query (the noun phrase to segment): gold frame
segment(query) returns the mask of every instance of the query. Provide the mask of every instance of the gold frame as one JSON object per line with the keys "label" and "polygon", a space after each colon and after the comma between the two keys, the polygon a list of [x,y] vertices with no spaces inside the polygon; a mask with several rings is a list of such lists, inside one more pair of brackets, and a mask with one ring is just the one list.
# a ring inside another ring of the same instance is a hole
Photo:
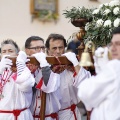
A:
{"label": "gold frame", "polygon": [[[40,10],[35,10],[35,0],[30,0],[30,13],[34,15],[37,15]],[[56,7],[55,12],[57,15],[58,13],[58,0],[54,0],[56,1],[55,7],[56,5],[55,9]],[[43,0],[43,1],[44,1],[45,0]]]}

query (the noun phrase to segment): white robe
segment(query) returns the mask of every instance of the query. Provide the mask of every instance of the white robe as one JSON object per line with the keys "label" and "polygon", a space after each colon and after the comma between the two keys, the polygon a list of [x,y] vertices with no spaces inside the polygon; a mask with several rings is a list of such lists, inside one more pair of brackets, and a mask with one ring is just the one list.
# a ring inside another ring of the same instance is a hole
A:
{"label": "white robe", "polygon": [[[28,108],[28,109],[25,110],[21,112],[19,116],[18,115],[18,120],[33,120],[32,114],[31,113],[29,109],[30,103],[31,105],[32,95],[32,86],[34,85],[35,81],[30,72],[28,68],[26,67],[20,76],[15,80],[14,77],[10,77],[8,82],[5,85],[3,89],[2,95],[3,93],[4,97],[4,98],[0,100],[0,110],[8,111],[12,111],[12,110]],[[14,116],[13,113],[0,113],[0,120],[14,120]],[[1,83],[1,79],[0,77],[0,81]]]}
{"label": "white robe", "polygon": [[120,61],[116,60],[113,60],[109,62],[108,63],[102,72],[95,76],[93,76],[89,79],[87,79],[83,81],[81,81],[81,84],[77,87],[79,88],[78,95],[85,105],[87,109],[88,110],[92,110],[91,119],[92,120],[120,120]]}
{"label": "white robe", "polygon": [[[59,114],[59,120],[75,120],[75,117],[73,113],[70,109],[62,110],[63,109],[70,107],[72,104],[76,104],[75,105],[80,102],[80,100],[77,96],[78,89],[77,88],[81,81],[85,79],[86,78],[90,77],[90,73],[87,71],[86,71],[82,66],[78,74],[78,76],[77,74],[74,78],[73,76],[73,72],[66,70],[65,70],[61,73],[60,74],[60,91],[62,98],[60,102],[61,103],[61,111],[60,109],[58,116]],[[77,120],[81,120],[81,116],[79,111],[77,107],[76,107],[75,111],[77,119]]]}
{"label": "white robe", "polygon": [[[60,75],[56,73],[53,73],[51,70],[50,78],[49,78],[47,86],[45,86],[43,82],[41,89],[37,89],[35,94],[34,94],[32,103],[31,108],[31,112],[32,110],[33,115],[38,115],[38,116],[40,115],[41,99],[41,94],[42,96],[41,92],[43,91],[47,93],[46,98],[46,108],[45,115],[48,115],[52,113],[57,113],[59,110],[61,106],[59,100],[60,102],[61,97],[59,89],[60,83]],[[37,84],[39,83],[41,78],[42,78],[42,74],[41,69],[38,74],[36,70],[37,77],[36,75],[35,79]],[[45,120],[57,120],[50,117],[46,117]],[[41,120],[38,118],[33,118],[36,120]]]}

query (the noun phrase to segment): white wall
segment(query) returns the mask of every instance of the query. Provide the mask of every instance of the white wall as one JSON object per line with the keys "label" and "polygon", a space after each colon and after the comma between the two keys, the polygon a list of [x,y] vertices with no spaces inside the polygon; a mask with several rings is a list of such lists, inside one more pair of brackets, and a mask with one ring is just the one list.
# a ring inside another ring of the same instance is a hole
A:
{"label": "white wall", "polygon": [[71,34],[79,30],[79,28],[74,27],[70,22],[68,23],[69,20],[65,18],[64,17],[62,14],[64,9],[69,8],[73,7],[71,6],[76,6],[95,7],[99,5],[101,3],[105,3],[111,1],[109,0],[102,0],[98,2],[92,2],[88,0],[59,0],[59,19],[57,23],[52,22],[48,22],[44,23],[39,21],[38,19],[34,19],[33,23],[30,12],[30,0],[0,0],[0,42],[4,40],[5,39],[10,38],[16,41],[21,48],[22,48],[26,39],[32,35],[37,35],[43,37],[45,40],[49,34],[52,33],[59,33],[64,35],[67,40]]}

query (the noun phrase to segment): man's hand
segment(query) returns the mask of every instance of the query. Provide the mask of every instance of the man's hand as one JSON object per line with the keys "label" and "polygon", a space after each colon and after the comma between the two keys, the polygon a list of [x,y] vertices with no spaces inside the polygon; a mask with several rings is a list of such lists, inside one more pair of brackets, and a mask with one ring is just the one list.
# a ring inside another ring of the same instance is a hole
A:
{"label": "man's hand", "polygon": [[75,66],[79,65],[79,63],[76,57],[76,54],[71,52],[66,52],[68,53],[62,54],[62,56],[66,56],[69,61],[72,62],[73,66],[75,67]]}
{"label": "man's hand", "polygon": [[108,55],[108,48],[106,47],[104,48],[100,47],[95,51],[94,62],[95,70],[97,74],[102,70],[109,60]]}
{"label": "man's hand", "polygon": [[27,56],[25,52],[24,51],[20,51],[18,56],[17,57],[17,62],[24,64],[27,62]]}
{"label": "man's hand", "polygon": [[25,68],[26,67],[27,57],[26,53],[24,51],[20,51],[18,56],[17,57],[16,63],[17,67],[17,74],[18,76],[21,75]]}
{"label": "man's hand", "polygon": [[4,55],[1,60],[0,65],[0,73],[1,75],[3,71],[7,68],[11,68],[11,67],[13,63],[11,62],[13,61],[5,57],[10,56],[8,55]]}
{"label": "man's hand", "polygon": [[40,64],[41,69],[43,67],[49,66],[51,65],[47,62],[46,58],[46,54],[42,52],[41,52],[31,55],[34,56]]}

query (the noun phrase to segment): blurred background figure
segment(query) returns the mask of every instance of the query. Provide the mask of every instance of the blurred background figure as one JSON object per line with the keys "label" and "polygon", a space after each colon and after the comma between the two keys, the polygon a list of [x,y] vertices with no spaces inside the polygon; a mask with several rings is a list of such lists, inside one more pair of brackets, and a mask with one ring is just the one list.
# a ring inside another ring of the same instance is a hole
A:
{"label": "blurred background figure", "polygon": [[78,46],[80,46],[81,42],[77,39],[77,35],[76,37],[77,32],[76,32],[74,33],[73,33],[71,37],[71,41],[69,42],[67,47],[67,51],[71,51],[75,53],[77,56],[78,52],[78,48],[77,50]]}

